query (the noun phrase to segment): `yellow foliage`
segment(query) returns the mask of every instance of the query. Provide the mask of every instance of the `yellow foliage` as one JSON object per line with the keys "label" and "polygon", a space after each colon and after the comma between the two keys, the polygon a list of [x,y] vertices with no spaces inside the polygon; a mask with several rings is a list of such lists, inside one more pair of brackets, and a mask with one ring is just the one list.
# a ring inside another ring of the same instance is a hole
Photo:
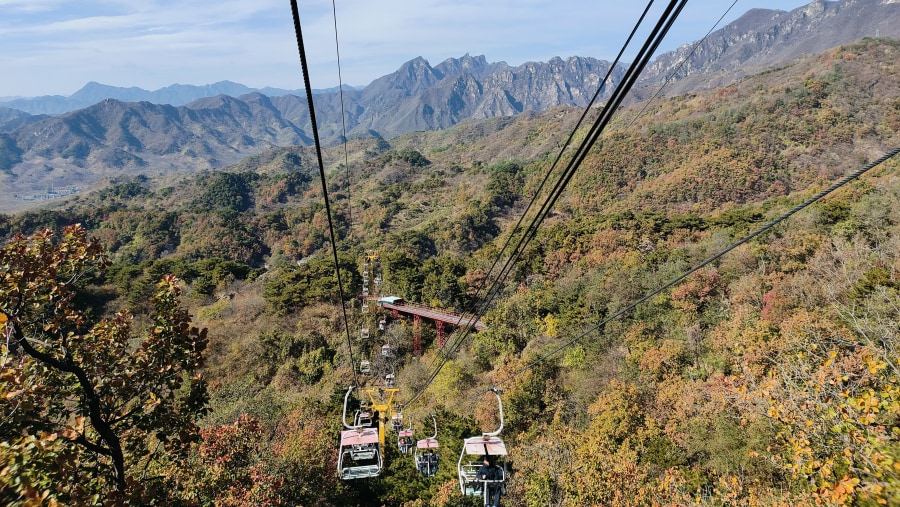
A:
{"label": "yellow foliage", "polygon": [[544,318],[542,322],[543,331],[546,336],[550,337],[554,337],[558,336],[559,332],[559,326],[560,322],[559,318],[552,314],[548,313]]}

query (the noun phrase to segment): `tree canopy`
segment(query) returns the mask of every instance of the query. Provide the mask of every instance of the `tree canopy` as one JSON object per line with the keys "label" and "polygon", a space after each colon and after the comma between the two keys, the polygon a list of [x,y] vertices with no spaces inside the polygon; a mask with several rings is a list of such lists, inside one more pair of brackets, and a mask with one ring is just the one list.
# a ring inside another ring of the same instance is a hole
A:
{"label": "tree canopy", "polygon": [[29,237],[18,235],[0,250],[0,314],[7,340],[0,372],[0,391],[4,394],[0,409],[2,436],[0,452],[8,466],[0,470],[0,496],[6,504],[43,501],[76,504],[140,502],[150,498],[165,498],[174,468],[198,436],[197,419],[206,412],[207,386],[201,374],[207,332],[192,326],[187,312],[179,305],[179,279],[168,275],[160,281],[152,298],[153,312],[139,319],[124,310],[94,322],[77,302],[81,281],[108,265],[104,252],[81,225],[67,227],[57,241],[49,229]]}

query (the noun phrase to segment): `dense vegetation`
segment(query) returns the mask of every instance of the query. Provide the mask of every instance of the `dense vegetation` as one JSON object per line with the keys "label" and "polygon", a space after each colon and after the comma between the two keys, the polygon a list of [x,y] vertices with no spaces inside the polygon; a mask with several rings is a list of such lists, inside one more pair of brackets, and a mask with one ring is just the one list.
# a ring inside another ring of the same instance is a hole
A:
{"label": "dense vegetation", "polygon": [[[408,457],[390,445],[382,478],[340,482],[334,471],[343,392],[353,380],[324,204],[303,149],[272,150],[232,168],[170,185],[127,176],[100,192],[52,209],[0,217],[0,233],[9,238],[0,255],[0,305],[7,335],[0,372],[0,457],[0,496],[6,504],[135,502],[174,505],[477,505],[459,495],[454,472],[462,438],[496,426],[494,401],[476,395],[489,385],[502,385],[513,472],[505,505],[895,505],[900,503],[900,185],[897,158],[595,331],[596,324],[829,185],[837,175],[854,170],[900,144],[900,43],[866,40],[720,89],[628,107],[586,160],[483,319],[490,329],[469,335],[416,403],[404,409],[420,434],[429,433],[426,414],[437,414],[443,458],[437,478],[421,480]],[[360,340],[359,328],[377,329],[377,316],[359,312],[362,257],[377,249],[385,293],[447,309],[471,309],[502,245],[541,181],[578,110],[560,111],[384,140],[353,140],[348,165],[337,151],[328,183],[353,348],[376,362],[381,342]],[[425,355],[411,360],[413,323],[392,319],[383,337],[402,356],[397,383],[406,397],[422,385],[440,352],[433,329],[424,328]],[[27,336],[46,358],[8,345]],[[580,337],[573,345],[537,363],[558,345]],[[104,409],[95,419],[88,384]],[[93,382],[53,363],[77,365]],[[123,444],[118,454],[109,450],[115,435]]]}

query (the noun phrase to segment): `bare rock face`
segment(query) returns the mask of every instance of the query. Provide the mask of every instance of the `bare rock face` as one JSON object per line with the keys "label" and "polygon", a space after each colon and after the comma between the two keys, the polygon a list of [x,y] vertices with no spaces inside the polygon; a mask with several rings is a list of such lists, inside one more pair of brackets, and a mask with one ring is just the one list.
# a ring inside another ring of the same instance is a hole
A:
{"label": "bare rock face", "polygon": [[[694,89],[721,86],[768,68],[779,66],[806,54],[816,54],[831,48],[867,37],[883,37],[900,38],[900,0],[846,0],[834,2],[815,0],[809,4],[789,12],[776,10],[753,9],[737,20],[699,42],[683,45],[679,49],[659,56],[646,70],[640,83],[642,88],[651,89],[667,78],[672,77],[669,93],[685,93]],[[646,96],[648,90],[638,96]]]}

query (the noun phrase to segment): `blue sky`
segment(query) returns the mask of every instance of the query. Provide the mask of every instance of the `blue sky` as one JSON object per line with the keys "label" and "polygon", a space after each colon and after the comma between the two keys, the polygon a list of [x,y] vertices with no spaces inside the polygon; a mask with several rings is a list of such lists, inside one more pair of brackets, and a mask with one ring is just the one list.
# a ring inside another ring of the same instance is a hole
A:
{"label": "blue sky", "polygon": [[[153,90],[176,83],[199,85],[228,80],[254,87],[303,88],[289,0],[0,0],[0,97],[72,94],[88,82]],[[335,0],[342,82],[362,86],[420,55],[434,65],[448,58],[483,54],[489,62],[503,61],[514,66],[530,61],[548,61],[551,57],[588,56],[612,61],[646,3],[602,0],[389,0]],[[792,10],[812,0],[737,0],[732,8],[732,0],[691,0],[660,48],[665,51],[702,38],[726,11],[725,24],[753,8]],[[298,1],[313,88],[336,87],[338,80],[332,0]],[[654,8],[657,13],[664,2],[659,0]]]}

